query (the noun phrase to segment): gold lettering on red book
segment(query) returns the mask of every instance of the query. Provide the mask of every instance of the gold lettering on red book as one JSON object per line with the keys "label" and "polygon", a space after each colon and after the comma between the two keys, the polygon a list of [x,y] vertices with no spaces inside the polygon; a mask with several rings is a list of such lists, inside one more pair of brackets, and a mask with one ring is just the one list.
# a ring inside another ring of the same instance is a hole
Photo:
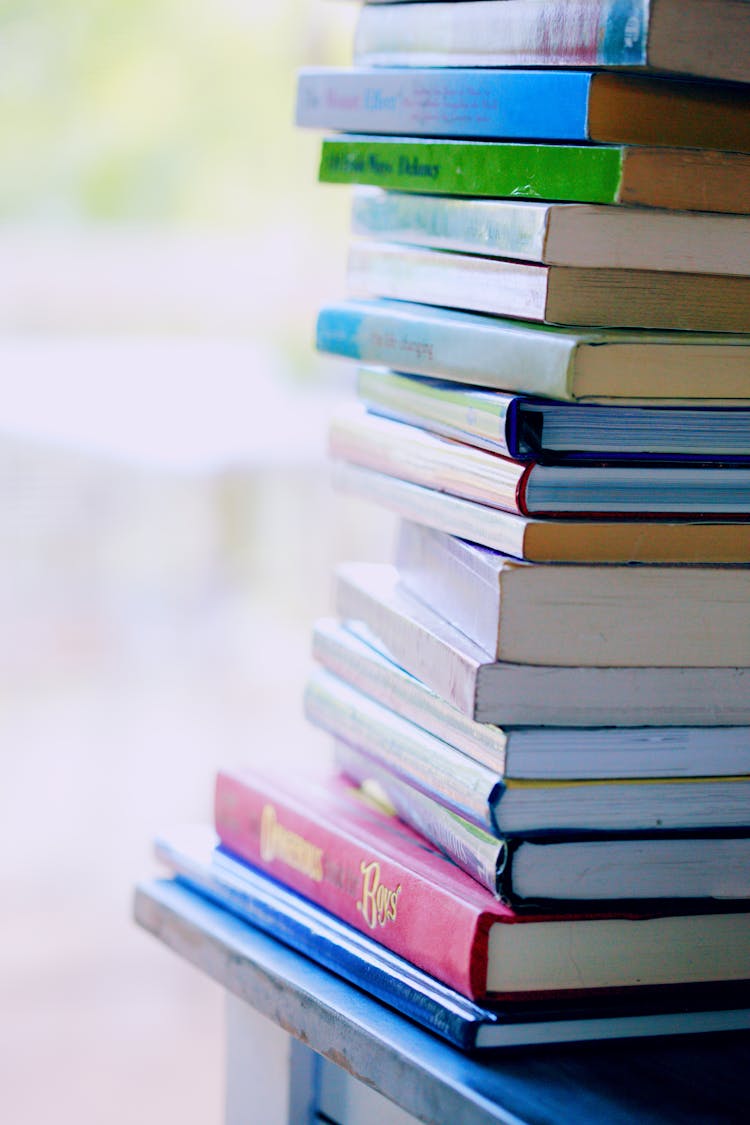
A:
{"label": "gold lettering on red book", "polygon": [[361,898],[357,902],[357,909],[362,913],[366,923],[371,929],[375,929],[378,925],[383,926],[388,922],[396,920],[398,898],[401,891],[401,883],[393,891],[380,881],[380,864],[376,861],[366,862],[362,861],[360,865],[360,871],[363,877],[362,883]]}
{"label": "gold lettering on red book", "polygon": [[277,859],[319,883],[323,880],[323,850],[298,834],[280,824],[274,806],[265,804],[262,811],[260,830],[260,853],[264,862],[271,862]]}

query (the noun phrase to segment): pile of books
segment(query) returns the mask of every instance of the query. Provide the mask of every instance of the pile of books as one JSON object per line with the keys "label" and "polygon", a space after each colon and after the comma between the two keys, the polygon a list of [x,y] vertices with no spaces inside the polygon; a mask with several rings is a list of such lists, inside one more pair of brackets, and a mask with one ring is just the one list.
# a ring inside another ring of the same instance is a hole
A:
{"label": "pile of books", "polygon": [[336,574],[337,620],[318,623],[306,707],[310,720],[335,736],[337,774],[298,779],[227,771],[218,776],[215,825],[222,844],[209,863],[164,840],[162,854],[220,900],[462,1047],[750,1027],[750,401],[750,4],[661,1],[447,0],[440,3],[371,3],[360,10],[353,69],[303,71],[299,82],[298,123],[334,131],[323,143],[320,179],[355,184],[349,297],[320,311],[318,348],[360,361],[356,405],[333,421],[331,443],[338,486],[402,517],[392,565],[346,564]]}

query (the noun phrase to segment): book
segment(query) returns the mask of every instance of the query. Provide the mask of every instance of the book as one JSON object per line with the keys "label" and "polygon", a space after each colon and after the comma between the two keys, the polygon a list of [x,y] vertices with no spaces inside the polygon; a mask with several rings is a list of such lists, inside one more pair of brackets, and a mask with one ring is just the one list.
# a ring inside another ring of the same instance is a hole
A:
{"label": "book", "polygon": [[516,1014],[478,1006],[360,932],[241,861],[220,846],[217,835],[205,824],[175,829],[155,839],[156,857],[176,875],[178,880],[245,921],[315,961],[460,1048],[470,1050],[524,1040],[524,1027],[528,1022],[532,1041],[556,1031],[547,1025],[558,1013],[520,1009]]}
{"label": "book", "polygon": [[323,182],[368,184],[382,188],[422,193],[503,198],[524,198],[576,202],[641,205],[660,208],[744,214],[750,213],[750,155],[693,149],[673,149],[637,146],[580,145],[381,137],[356,134],[339,134],[323,140],[318,178]]}
{"label": "book", "polygon": [[750,408],[640,405],[567,403],[469,386],[428,376],[410,375],[379,368],[363,367],[357,373],[357,395],[370,411],[522,462],[685,461],[740,463],[750,458]]}
{"label": "book", "polygon": [[448,703],[479,723],[498,723],[505,726],[600,727],[737,726],[750,724],[750,673],[743,669],[654,668],[556,668],[490,661],[482,650],[403,588],[395,568],[387,564],[348,563],[337,567],[335,589],[336,611],[351,631],[418,679]]}
{"label": "book", "polygon": [[747,521],[737,522],[702,520],[698,522],[622,518],[606,521],[602,519],[541,519],[526,517],[410,482],[387,474],[342,461],[334,464],[333,482],[342,493],[361,498],[385,508],[401,518],[441,530],[515,558],[536,562],[585,563],[736,564],[746,564],[750,558],[750,525]]}
{"label": "book", "polygon": [[318,620],[313,631],[313,657],[319,665],[350,686],[503,777],[536,780],[556,780],[750,775],[750,726],[709,727],[701,726],[566,728],[544,726],[504,727],[474,721],[376,649],[377,639],[330,619]]}
{"label": "book", "polygon": [[587,267],[551,266],[368,240],[355,240],[349,249],[348,282],[352,295],[382,297],[563,325],[598,326],[747,333],[750,328],[750,278],[644,270],[592,269]]}
{"label": "book", "polygon": [[[592,522],[599,518],[628,516],[634,518],[742,519],[750,513],[750,468],[746,466],[617,463],[609,464],[566,463],[562,464],[521,463],[480,448],[434,434],[418,427],[373,414],[359,406],[340,411],[331,422],[329,444],[333,458],[416,485],[484,506],[527,517],[543,517],[560,521],[585,514]],[[469,534],[461,537],[503,549]],[[418,522],[432,523],[427,516]]]}
{"label": "book", "polygon": [[[746,992],[738,984],[681,989],[679,996],[586,1004],[523,1005],[489,1008],[472,1003],[358,933],[227,856],[227,863],[237,867],[237,883],[215,882],[210,863],[201,853],[183,852],[183,842],[170,836],[161,858],[180,873],[174,878],[148,881],[137,886],[133,910],[137,921],[168,944],[186,942],[193,951],[202,950],[211,958],[215,972],[217,950],[234,972],[245,963],[267,970],[267,952],[281,948],[266,938],[260,951],[257,940],[266,916],[275,922],[269,937],[294,935],[294,949],[304,950],[311,961],[327,970],[326,956],[338,957],[331,970],[356,986],[348,1000],[360,1003],[362,990],[465,1052],[519,1045],[724,1031],[750,1026]],[[265,899],[266,886],[276,892],[270,900]],[[305,939],[311,935],[316,939],[306,948]],[[297,927],[296,903],[302,910]]]}
{"label": "book", "polygon": [[457,814],[451,805],[441,800],[441,792],[427,793],[404,770],[339,739],[335,744],[335,763],[352,781],[370,787],[391,805],[401,820],[425,837],[485,889],[516,906],[596,903],[598,909],[607,902],[696,900],[702,897],[722,899],[725,905],[736,895],[739,902],[750,897],[748,870],[750,843],[746,838],[724,836],[664,837],[553,837],[542,840],[531,837],[497,836]]}
{"label": "book", "polygon": [[401,523],[395,559],[400,579],[409,591],[466,635],[493,659],[519,663],[582,666],[750,666],[750,567],[708,567],[537,565],[522,562],[438,531],[408,522]]}
{"label": "book", "polygon": [[663,271],[742,276],[750,270],[750,221],[746,216],[604,205],[546,203],[529,200],[511,200],[412,194],[362,186],[354,189],[352,208],[352,231],[360,236],[480,255],[563,266]]}
{"label": "book", "polygon": [[750,151],[750,89],[643,75],[564,70],[381,68],[308,68],[299,72],[296,111],[296,125],[351,133],[608,143]]}
{"label": "book", "polygon": [[630,331],[619,329],[561,328],[398,301],[349,299],[322,307],[317,320],[317,347],[322,351],[394,369],[499,390],[521,392],[563,400],[625,404],[671,402],[744,403],[750,395],[750,337],[739,335],[703,335],[694,333]]}
{"label": "book", "polygon": [[[310,721],[359,751],[383,768],[485,831],[501,838],[518,837],[541,839],[628,834],[658,836],[663,834],[704,835],[710,832],[748,835],[750,827],[750,775],[711,777],[582,779],[545,780],[508,778],[478,762],[371,699],[320,668],[309,678],[305,694],[305,714]],[[744,842],[737,871],[730,877],[721,865],[718,897],[727,897],[727,887],[734,879],[738,894],[750,897],[750,841]]]}
{"label": "book", "polygon": [[700,0],[531,0],[480,0],[454,3],[366,4],[360,12],[355,32],[354,59],[360,64],[398,66],[588,66],[640,68],[737,81],[750,81],[750,67],[746,47],[750,32],[750,14],[745,3],[727,0],[707,4]]}
{"label": "book", "polygon": [[223,845],[239,857],[382,944],[463,995],[475,1000],[487,997],[529,999],[555,995],[583,995],[588,991],[746,979],[750,914],[741,912],[593,915],[519,912],[500,902],[393,815],[365,799],[361,791],[334,778],[262,774],[253,770],[221,771],[216,780],[215,826]]}

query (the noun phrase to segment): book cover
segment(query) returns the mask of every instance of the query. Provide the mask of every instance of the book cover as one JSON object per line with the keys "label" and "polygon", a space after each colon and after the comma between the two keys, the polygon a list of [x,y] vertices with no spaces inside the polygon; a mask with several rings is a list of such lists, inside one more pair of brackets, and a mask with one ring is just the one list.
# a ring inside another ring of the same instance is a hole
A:
{"label": "book cover", "polygon": [[739,933],[750,924],[750,914],[579,914],[520,913],[499,902],[425,840],[381,808],[365,803],[359,792],[335,779],[262,775],[252,770],[219,773],[216,792],[216,828],[223,845],[240,857],[473,1000],[489,994],[519,999],[634,986],[746,979],[747,966]]}
{"label": "book cover", "polygon": [[585,666],[678,666],[683,664],[744,667],[750,662],[750,615],[750,569],[743,567],[586,566],[530,565],[409,521],[400,526],[396,552],[396,565],[402,582],[413,594],[479,645],[493,659],[522,663]]}
{"label": "book cover", "polygon": [[643,406],[563,403],[488,390],[440,379],[363,366],[357,373],[357,396],[371,412],[520,461],[545,463],[621,461],[658,462],[742,463],[750,460],[750,408]]}
{"label": "book cover", "polygon": [[[520,1036],[522,1024],[550,1016],[549,1010],[528,1013],[522,1009],[515,1015],[478,1006],[354,928],[241,861],[219,845],[218,838],[208,826],[199,825],[173,830],[155,839],[156,856],[183,882],[234,914],[324,966],[431,1031],[464,1050],[493,1046],[506,1041],[499,1028],[506,1023]],[[516,1038],[509,1029],[508,1039]]]}
{"label": "book cover", "polygon": [[338,739],[335,744],[335,762],[351,779],[382,794],[403,821],[422,834],[481,885],[504,900],[520,907],[543,902],[552,907],[576,901],[594,903],[658,900],[678,900],[719,899],[727,909],[734,897],[737,909],[750,897],[750,841],[745,837],[724,836],[578,837],[558,837],[541,842],[531,837],[497,837],[463,818],[435,797],[423,791],[380,758]]}
{"label": "book cover", "polygon": [[615,327],[745,333],[750,329],[750,277],[672,273],[656,270],[627,270],[545,265],[372,240],[356,240],[351,244],[348,262],[348,284],[353,295],[389,298],[560,325]]}
{"label": "book cover", "polygon": [[341,134],[323,140],[319,173],[321,182],[366,184],[392,190],[483,197],[552,200],[588,203],[631,204],[666,208],[740,214],[750,213],[750,154],[702,150],[624,146],[465,141]]}
{"label": "book cover", "polygon": [[334,463],[334,484],[343,492],[380,505],[401,518],[429,526],[516,558],[533,562],[588,563],[721,564],[746,564],[750,559],[750,522],[702,518],[698,522],[632,518],[612,519],[532,519],[347,462]]}
{"label": "book cover", "polygon": [[450,3],[366,4],[360,13],[355,34],[355,61],[361,64],[395,66],[517,66],[646,68],[741,82],[750,80],[746,46],[750,30],[750,16],[746,4],[723,0],[709,4],[699,0],[570,0],[476,0]]}
{"label": "book cover", "polygon": [[665,833],[747,833],[750,828],[750,779],[747,775],[663,778],[553,779],[510,778],[494,771],[356,690],[320,668],[310,676],[305,695],[305,714],[315,724],[366,755],[378,765],[484,831],[501,838],[555,839],[585,835],[610,836],[620,834],[655,836]]}
{"label": "book cover", "polygon": [[[339,412],[331,423],[329,445],[334,459],[457,499],[518,516],[547,520],[548,525],[584,517],[592,523],[624,517],[635,520],[654,520],[654,543],[659,533],[656,517],[671,519],[740,521],[750,516],[750,469],[746,466],[615,463],[611,464],[524,464],[481,448],[431,433],[419,427],[369,413],[360,406]],[[483,537],[455,531],[461,537],[503,550]],[[516,551],[505,549],[503,553],[524,557]],[[417,522],[432,523],[427,516]]]}
{"label": "book cover", "polygon": [[453,251],[554,265],[744,276],[750,268],[750,220],[747,216],[595,205],[411,194],[361,186],[354,189],[352,207],[352,231],[359,236]]}
{"label": "book cover", "polygon": [[377,648],[377,638],[329,619],[321,619],[314,626],[312,654],[317,663],[347,684],[502,776],[531,779],[586,779],[750,775],[750,726],[698,726],[568,728],[537,726],[526,727],[498,726],[472,720]]}
{"label": "book cover", "polygon": [[381,68],[319,68],[302,70],[298,79],[296,125],[351,133],[608,143],[718,149],[750,151],[750,92],[708,83],[633,75],[620,75],[568,70]]}
{"label": "book cover", "polygon": [[[722,1031],[747,1027],[750,1021],[744,988],[715,986],[680,989],[680,994],[659,999],[641,996],[634,1002],[616,1001],[559,1006],[525,1005],[493,1009],[475,1005],[381,948],[379,952],[382,972],[366,938],[333,920],[333,933],[320,928],[322,951],[330,939],[340,945],[337,975],[357,985],[347,1000],[361,1002],[359,989],[394,1008],[460,1049],[467,1050],[522,1045]],[[265,941],[261,951],[257,940],[254,877],[238,893],[223,883],[214,890],[203,885],[203,869],[194,867],[188,854],[186,866],[190,874],[138,884],[133,911],[137,922],[172,948],[184,951],[190,960],[229,987],[246,964],[275,976],[279,968],[275,944]],[[168,865],[182,870],[181,841],[173,845],[170,835]],[[317,956],[317,945],[308,952],[311,962],[328,968]],[[303,923],[311,933],[313,924],[305,911]],[[309,988],[309,972],[303,974]]]}
{"label": "book cover", "polygon": [[750,725],[750,672],[744,669],[657,668],[581,668],[549,667],[494,662],[475,644],[404,589],[393,566],[351,562],[337,567],[335,590],[336,609],[351,631],[418,679],[462,713],[479,722],[521,727],[597,727],[661,728],[670,726],[725,727]]}
{"label": "book cover", "polygon": [[750,337],[726,334],[709,336],[694,333],[629,331],[620,329],[561,328],[398,301],[349,299],[322,307],[317,320],[317,347],[323,351],[400,371],[437,377],[497,390],[523,392],[561,400],[621,403],[705,400],[715,402],[750,400]]}

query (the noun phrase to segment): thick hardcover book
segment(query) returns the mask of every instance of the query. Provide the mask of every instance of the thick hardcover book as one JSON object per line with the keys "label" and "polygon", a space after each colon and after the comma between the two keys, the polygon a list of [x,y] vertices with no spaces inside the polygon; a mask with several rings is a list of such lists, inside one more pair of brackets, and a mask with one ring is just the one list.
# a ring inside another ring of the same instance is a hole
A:
{"label": "thick hardcover book", "polygon": [[518,561],[441,532],[406,521],[401,525],[395,560],[402,581],[411,592],[466,635],[493,659],[520,663],[583,666],[750,666],[750,567],[577,566],[548,564],[542,567]]}
{"label": "thick hardcover book", "polygon": [[572,463],[562,464],[520,463],[490,451],[426,431],[420,427],[375,415],[358,406],[337,414],[330,427],[330,450],[336,459],[454,497],[521,516],[562,520],[584,516],[591,520],[622,517],[632,518],[741,519],[750,516],[750,469],[747,465],[599,464]]}
{"label": "thick hardcover book", "polygon": [[370,240],[355,240],[349,249],[348,282],[353,295],[396,299],[561,325],[593,326],[745,333],[750,332],[750,278],[643,270],[629,270],[543,265]]}
{"label": "thick hardcover book", "polygon": [[296,114],[297,125],[352,133],[609,143],[750,151],[750,90],[672,79],[566,70],[535,70],[315,68],[300,72]]}
{"label": "thick hardcover book", "polygon": [[476,0],[472,2],[365,5],[360,14],[355,35],[355,61],[361,64],[395,66],[501,66],[645,68],[742,82],[750,80],[750,66],[746,48],[750,33],[750,10],[742,0],[600,0]]}
{"label": "thick hardcover book", "polygon": [[382,506],[402,518],[423,524],[495,550],[515,558],[535,562],[584,563],[741,564],[750,562],[750,522],[671,521],[624,518],[609,522],[602,519],[539,519],[522,516],[350,463],[341,461],[334,466],[334,482],[341,491]]}
{"label": "thick hardcover book", "polygon": [[625,146],[546,144],[393,138],[354,134],[340,134],[323,140],[319,177],[322,182],[367,184],[388,189],[425,193],[502,198],[523,198],[591,203],[632,204],[672,209],[750,214],[750,155],[709,150]]}
{"label": "thick hardcover book", "polygon": [[[677,996],[599,1002],[595,1004],[523,1005],[489,1008],[476,1005],[335,919],[227,857],[237,870],[237,882],[215,882],[209,862],[170,836],[162,859],[178,873],[175,878],[138,884],[133,910],[137,921],[171,947],[191,950],[190,959],[219,980],[221,968],[226,971],[225,984],[242,977],[244,968],[275,972],[280,982],[289,963],[279,975],[277,946],[257,943],[266,919],[274,923],[268,934],[286,943],[286,934],[294,937],[292,948],[303,951],[311,960],[464,1051],[510,1046],[737,1030],[750,1026],[746,989],[736,984],[680,989]],[[343,1005],[360,998],[354,989]],[[266,900],[266,887],[279,891]],[[305,987],[310,987],[309,972],[304,971]],[[294,907],[301,906],[299,927]],[[337,962],[328,966],[327,957]]]}
{"label": "thick hardcover book", "polygon": [[491,662],[482,650],[404,589],[394,568],[388,565],[359,563],[339,566],[335,588],[337,613],[359,636],[418,679],[447,702],[478,722],[509,726],[600,727],[738,726],[750,724],[750,673],[743,669],[657,668],[559,668]]}
{"label": "thick hardcover book", "polygon": [[405,422],[521,462],[684,461],[739,463],[750,460],[750,407],[696,407],[621,405],[565,403],[484,389],[432,378],[365,366],[357,375],[357,395],[371,412]]}
{"label": "thick hardcover book", "polygon": [[[313,723],[373,759],[376,763],[485,831],[497,836],[548,839],[595,835],[639,834],[650,837],[673,833],[699,835],[712,832],[750,835],[750,776],[560,780],[517,779],[504,777],[354,689],[338,678],[320,669],[311,676],[305,694],[305,713]],[[741,846],[746,872],[739,871],[738,894],[750,897],[750,841]],[[715,893],[726,895],[727,878],[723,870]]]}
{"label": "thick hardcover book", "polygon": [[573,328],[566,329],[397,301],[352,299],[323,307],[317,321],[317,346],[322,351],[395,369],[498,390],[522,392],[564,400],[619,402],[634,400],[645,402],[705,400],[715,402],[750,399],[750,336]]}
{"label": "thick hardcover book", "polygon": [[426,794],[402,770],[341,740],[336,742],[336,765],[353,780],[384,796],[403,821],[424,836],[481,885],[503,900],[517,905],[623,901],[712,899],[750,899],[750,842],[747,838],[721,837],[652,837],[552,838],[542,841],[532,838],[498,837],[457,814],[437,793]]}
{"label": "thick hardcover book", "polygon": [[359,186],[354,192],[351,227],[356,235],[400,243],[551,265],[612,269],[648,270],[741,276],[750,272],[750,219],[746,216],[597,205],[544,203],[527,200],[476,199],[447,196],[427,196]]}
{"label": "thick hardcover book", "polygon": [[366,637],[329,618],[318,621],[313,629],[313,656],[320,665],[352,687],[503,777],[536,780],[642,778],[750,775],[750,726],[598,728],[502,727],[472,720],[378,650],[373,636]]}
{"label": "thick hardcover book", "polygon": [[463,994],[477,1000],[488,995],[531,999],[554,994],[582,995],[591,990],[748,979],[746,944],[750,915],[729,913],[610,915],[519,913],[499,901],[392,814],[366,801],[361,791],[332,778],[276,777],[246,770],[218,774],[216,793],[216,828],[224,846],[237,855]]}

